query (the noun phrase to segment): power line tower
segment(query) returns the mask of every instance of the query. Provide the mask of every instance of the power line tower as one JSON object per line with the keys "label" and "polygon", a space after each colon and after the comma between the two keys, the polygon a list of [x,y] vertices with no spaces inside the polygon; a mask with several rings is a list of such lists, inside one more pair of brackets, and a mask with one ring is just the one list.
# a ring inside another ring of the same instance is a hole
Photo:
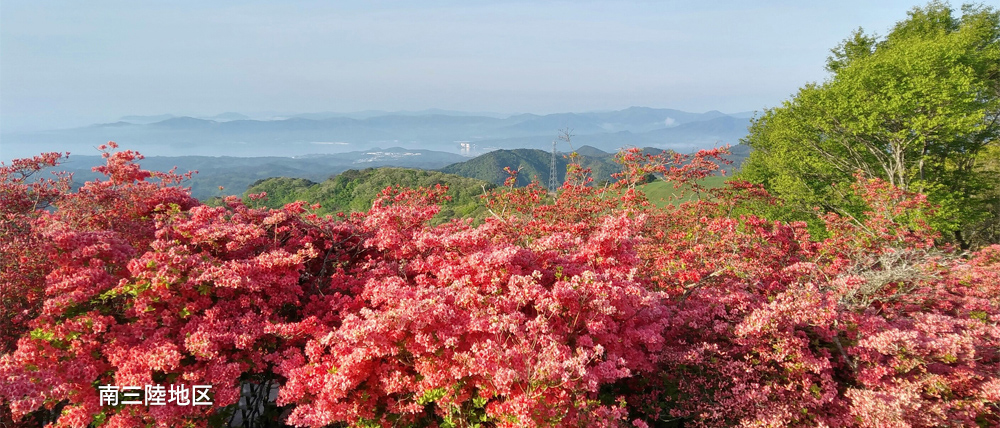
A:
{"label": "power line tower", "polygon": [[548,188],[550,193],[555,193],[558,187],[557,172],[556,164],[557,150],[557,140],[552,140],[552,152],[550,164],[550,172],[549,183]]}
{"label": "power line tower", "polygon": [[552,141],[552,153],[550,165],[549,191],[554,195],[555,195],[559,186],[559,180],[557,176],[556,160],[557,156],[557,145],[559,140],[564,141],[570,146],[570,151],[573,151],[571,140],[572,135],[572,129],[567,127],[559,130],[558,139]]}

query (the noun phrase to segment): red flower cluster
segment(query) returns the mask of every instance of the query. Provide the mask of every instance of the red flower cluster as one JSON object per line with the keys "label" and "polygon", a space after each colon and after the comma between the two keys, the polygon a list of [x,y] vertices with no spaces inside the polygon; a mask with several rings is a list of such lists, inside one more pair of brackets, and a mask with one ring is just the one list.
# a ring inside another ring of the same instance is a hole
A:
{"label": "red flower cluster", "polygon": [[[761,188],[736,182],[693,201],[655,209],[635,186],[647,174],[659,174],[686,187],[715,170],[723,149],[693,155],[650,156],[634,150],[621,153],[621,182],[604,188],[588,187],[587,171],[576,166],[553,201],[539,185],[502,187],[486,197],[492,216],[479,224],[460,219],[438,226],[428,226],[447,189],[386,189],[369,212],[321,219],[300,202],[276,210],[253,208],[232,197],[221,207],[202,206],[178,185],[182,176],[141,171],[134,152],[107,153],[106,178],[71,192],[65,177],[40,182],[27,177],[60,158],[56,153],[0,167],[0,421],[53,422],[58,426],[219,426],[263,389],[264,399],[253,404],[276,410],[255,415],[295,426],[649,426],[681,418],[696,426],[896,426],[997,425],[1000,418],[1000,246],[963,257],[933,246],[934,236],[920,220],[927,201],[879,182],[859,179],[853,189],[871,208],[863,219],[826,215],[830,239],[813,242],[802,223],[784,224],[753,215],[753,205],[777,203]],[[100,406],[97,385],[188,384],[211,385],[215,406]],[[277,399],[267,401],[271,385],[277,386]]]}

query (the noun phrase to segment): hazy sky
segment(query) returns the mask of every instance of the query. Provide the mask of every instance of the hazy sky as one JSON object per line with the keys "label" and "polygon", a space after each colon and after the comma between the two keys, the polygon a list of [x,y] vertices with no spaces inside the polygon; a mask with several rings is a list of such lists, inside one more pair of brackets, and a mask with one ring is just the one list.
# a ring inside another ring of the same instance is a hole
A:
{"label": "hazy sky", "polygon": [[699,2],[655,1],[205,1],[101,1],[1,0],[0,5],[0,132],[106,123],[128,114],[178,114],[211,115],[223,112],[293,112],[446,109],[476,111],[543,113],[616,109],[634,106],[666,107],[698,112],[715,109],[727,112],[757,110],[780,103],[806,82],[825,79],[823,64],[829,51],[859,26],[883,34],[918,1],[709,1]]}

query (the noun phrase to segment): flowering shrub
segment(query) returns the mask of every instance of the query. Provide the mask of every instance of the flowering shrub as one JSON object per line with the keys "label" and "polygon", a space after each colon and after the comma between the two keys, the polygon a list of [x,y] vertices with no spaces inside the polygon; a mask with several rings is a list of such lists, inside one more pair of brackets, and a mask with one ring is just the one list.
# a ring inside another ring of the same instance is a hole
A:
{"label": "flowering shrub", "polygon": [[0,356],[13,351],[18,337],[27,332],[27,323],[38,315],[43,298],[45,274],[53,268],[38,249],[45,241],[32,226],[48,206],[69,189],[69,177],[63,174],[50,179],[32,177],[44,168],[54,166],[63,155],[58,153],[49,153],[34,158],[16,160],[10,165],[0,165],[0,236],[0,298]]}
{"label": "flowering shrub", "polygon": [[[386,189],[366,213],[320,217],[301,201],[278,209],[255,208],[259,194],[212,208],[200,204],[178,185],[183,176],[141,171],[136,152],[106,152],[105,178],[71,192],[65,177],[33,182],[27,176],[58,161],[59,155],[46,155],[0,168],[0,292],[0,422],[65,426],[223,426],[240,413],[244,424],[273,421],[296,426],[654,426],[681,420],[694,426],[994,426],[1000,423],[1000,246],[963,256],[933,246],[934,235],[920,219],[931,208],[923,197],[859,177],[852,190],[871,207],[863,218],[825,215],[830,238],[812,241],[803,223],[779,223],[755,215],[753,206],[778,204],[760,187],[738,181],[722,189],[699,189],[695,180],[713,172],[725,150],[704,151],[695,155],[651,156],[632,149],[618,155],[623,170],[616,185],[591,188],[586,170],[574,166],[554,201],[539,185],[501,187],[485,197],[492,216],[478,225],[464,219],[429,226],[447,189]],[[212,407],[101,405],[97,385],[211,384]],[[655,209],[635,185],[652,172],[702,195],[695,200]],[[273,384],[278,388],[276,401],[266,399]]]}

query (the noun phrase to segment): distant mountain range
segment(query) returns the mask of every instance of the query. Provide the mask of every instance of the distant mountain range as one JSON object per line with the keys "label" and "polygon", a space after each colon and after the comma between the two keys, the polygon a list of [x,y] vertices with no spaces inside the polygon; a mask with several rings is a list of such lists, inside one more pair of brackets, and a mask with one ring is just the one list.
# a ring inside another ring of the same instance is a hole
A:
{"label": "distant mountain range", "polygon": [[[737,143],[746,135],[750,113],[726,114],[716,111],[693,113],[678,110],[633,107],[622,110],[604,112],[506,115],[433,110],[402,112],[314,113],[251,118],[243,113],[229,112],[209,117],[163,115],[122,117],[119,121],[78,128],[29,133],[0,135],[0,160],[4,161],[48,151],[73,152],[64,168],[74,173],[78,184],[96,177],[90,168],[103,162],[94,147],[109,141],[118,141],[124,149],[137,150],[148,157],[141,162],[146,169],[166,171],[176,166],[181,171],[196,170],[200,171],[188,184],[197,198],[243,193],[255,181],[272,177],[301,178],[319,182],[348,170],[387,166],[436,170],[498,184],[504,182],[503,167],[521,168],[521,185],[535,178],[544,184],[548,182],[552,143],[564,128],[572,131],[570,142],[558,141],[557,150],[562,153],[579,150],[581,163],[592,170],[596,181],[608,180],[618,169],[610,155],[622,147],[646,147],[653,151],[668,150],[686,152],[728,144],[733,145],[734,159],[740,161],[750,151]],[[558,178],[565,176],[566,158],[557,158]]]}
{"label": "distant mountain range", "polygon": [[[122,123],[129,124],[147,124],[159,122],[179,117],[171,114],[164,114],[160,115],[151,115],[147,116],[137,115],[122,116],[116,124]],[[249,116],[234,112],[227,112],[216,115],[204,117],[199,116],[195,118],[201,119],[219,121],[246,120],[253,119]]]}
{"label": "distant mountain range", "polygon": [[[624,146],[652,147],[686,152],[726,144],[736,145],[747,132],[750,113],[726,114],[716,111],[693,113],[670,109],[632,107],[615,111],[578,113],[500,115],[495,113],[476,113],[436,110],[409,112],[306,113],[253,119],[245,114],[230,112],[208,117],[195,117],[167,115],[122,117],[119,121],[78,128],[26,133],[6,133],[0,136],[0,160],[33,155],[43,151],[68,151],[79,154],[95,154],[93,147],[111,140],[147,155],[172,156],[196,155],[207,156],[295,156],[363,151],[376,147],[395,147],[441,151],[471,156],[499,149],[538,149],[549,151],[560,129],[570,128],[573,134],[572,146],[588,145],[611,153]],[[572,147],[563,142],[558,150],[569,151]]]}

